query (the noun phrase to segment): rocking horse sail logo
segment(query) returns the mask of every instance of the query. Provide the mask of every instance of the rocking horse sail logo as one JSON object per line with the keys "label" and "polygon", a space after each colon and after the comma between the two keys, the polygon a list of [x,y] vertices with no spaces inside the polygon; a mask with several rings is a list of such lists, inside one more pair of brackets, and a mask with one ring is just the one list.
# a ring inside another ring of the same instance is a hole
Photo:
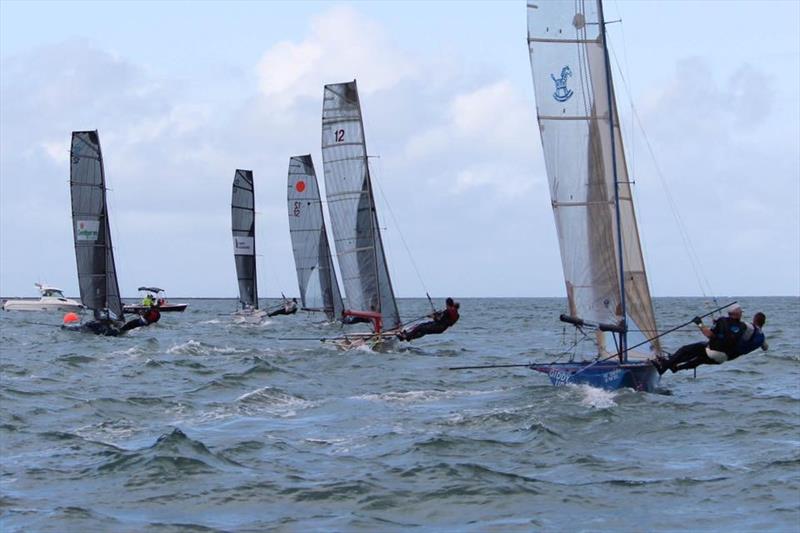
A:
{"label": "rocking horse sail logo", "polygon": [[560,78],[556,78],[551,72],[551,77],[555,84],[555,91],[553,94],[554,99],[559,102],[565,102],[573,95],[573,91],[567,87],[567,79],[572,76],[572,72],[569,66],[564,66],[561,71]]}

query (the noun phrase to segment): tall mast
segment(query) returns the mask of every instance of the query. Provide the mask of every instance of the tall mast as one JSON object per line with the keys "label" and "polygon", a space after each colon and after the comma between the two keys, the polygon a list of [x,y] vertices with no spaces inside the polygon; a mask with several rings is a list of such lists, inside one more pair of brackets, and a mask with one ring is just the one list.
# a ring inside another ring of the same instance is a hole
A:
{"label": "tall mast", "polygon": [[620,290],[620,300],[622,311],[622,323],[623,329],[620,335],[620,356],[622,361],[627,361],[627,316],[625,286],[624,263],[621,215],[619,196],[619,184],[617,166],[614,125],[614,96],[612,90],[611,69],[607,43],[606,25],[603,10],[602,0],[598,0],[598,9],[600,26],[604,52],[604,61],[606,73],[606,78],[612,162],[612,168],[614,180],[614,197],[617,227],[617,235]]}

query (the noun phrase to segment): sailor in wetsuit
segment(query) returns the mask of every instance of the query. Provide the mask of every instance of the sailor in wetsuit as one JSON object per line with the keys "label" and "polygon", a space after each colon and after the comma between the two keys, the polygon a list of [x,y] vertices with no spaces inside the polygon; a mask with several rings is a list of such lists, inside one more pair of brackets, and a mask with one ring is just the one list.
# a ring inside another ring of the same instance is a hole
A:
{"label": "sailor in wetsuit", "polygon": [[446,298],[446,308],[442,311],[436,311],[430,316],[433,320],[419,324],[407,331],[403,330],[396,335],[400,340],[409,341],[416,339],[429,334],[438,334],[442,333],[457,322],[460,316],[458,311],[460,304],[454,301],[451,297]]}
{"label": "sailor in wetsuit", "polygon": [[765,323],[766,319],[764,313],[759,312],[754,315],[752,324],[747,324],[741,321],[742,309],[738,304],[730,310],[727,317],[721,317],[715,321],[713,328],[706,327],[698,317],[694,321],[704,335],[709,338],[709,342],[702,342],[683,346],[667,359],[658,359],[653,362],[661,375],[668,369],[674,372],[693,369],[704,364],[719,364],[733,360],[758,348],[767,349],[765,337],[761,329]]}
{"label": "sailor in wetsuit", "polygon": [[271,317],[278,315],[290,315],[296,313],[298,309],[296,297],[291,300],[285,299],[284,301],[284,305],[276,310],[272,312],[266,316]]}
{"label": "sailor in wetsuit", "polygon": [[129,321],[122,327],[121,331],[128,331],[136,328],[150,325],[159,321],[161,316],[158,302],[155,302],[148,308],[140,313],[140,316]]}

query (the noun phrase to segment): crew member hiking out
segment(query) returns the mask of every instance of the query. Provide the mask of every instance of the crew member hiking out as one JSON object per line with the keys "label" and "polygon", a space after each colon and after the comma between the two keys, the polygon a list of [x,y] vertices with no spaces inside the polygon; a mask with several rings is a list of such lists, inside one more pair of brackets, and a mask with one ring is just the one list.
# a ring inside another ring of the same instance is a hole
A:
{"label": "crew member hiking out", "polygon": [[422,337],[429,334],[440,334],[456,323],[460,316],[458,311],[460,304],[449,297],[446,300],[446,308],[441,311],[436,311],[430,316],[432,320],[418,324],[409,330],[402,330],[396,335],[400,340],[409,341]]}
{"label": "crew member hiking out", "polygon": [[268,313],[268,317],[272,317],[278,315],[290,315],[296,313],[298,309],[296,297],[291,300],[285,299],[283,306],[272,312]]}
{"label": "crew member hiking out", "polygon": [[144,327],[157,322],[160,320],[161,315],[158,302],[155,302],[145,310],[140,312],[140,316],[131,320],[124,325],[121,329],[123,332],[140,327]]}
{"label": "crew member hiking out", "polygon": [[766,320],[764,313],[759,312],[754,315],[752,325],[741,322],[742,308],[738,304],[729,311],[728,317],[721,317],[714,322],[713,328],[709,328],[703,324],[700,318],[695,318],[694,322],[709,340],[705,342],[694,343],[681,347],[668,359],[660,358],[653,362],[661,375],[668,369],[674,372],[693,369],[703,364],[721,364],[727,361],[731,361],[760,347],[766,351],[767,345],[764,335],[761,330]]}

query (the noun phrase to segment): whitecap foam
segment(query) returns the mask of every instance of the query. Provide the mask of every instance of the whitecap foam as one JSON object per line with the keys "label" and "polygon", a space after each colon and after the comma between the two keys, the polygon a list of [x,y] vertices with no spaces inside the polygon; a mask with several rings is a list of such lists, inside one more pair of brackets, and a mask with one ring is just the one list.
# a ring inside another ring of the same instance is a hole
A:
{"label": "whitecap foam", "polygon": [[236,399],[237,404],[237,409],[244,414],[266,413],[283,417],[288,417],[295,416],[298,409],[305,409],[313,406],[314,402],[297,397],[274,388],[267,386],[243,394]]}
{"label": "whitecap foam", "polygon": [[136,357],[150,354],[150,352],[141,347],[142,346],[137,345],[124,350],[111,351],[111,355],[115,356]]}
{"label": "whitecap foam", "polygon": [[206,344],[192,339],[187,341],[187,342],[175,345],[166,350],[166,354],[177,355],[209,355],[213,353],[229,354],[242,353],[249,353],[249,350],[243,349],[239,349],[228,346],[224,347],[218,347]]}
{"label": "whitecap foam", "polygon": [[568,385],[579,391],[582,397],[581,402],[582,405],[599,409],[604,409],[613,407],[617,405],[614,399],[617,395],[617,391],[610,391],[594,387],[587,385],[582,384],[578,385]]}
{"label": "whitecap foam", "polygon": [[351,397],[354,399],[373,401],[403,403],[409,403],[442,400],[457,397],[481,395],[494,393],[499,391],[494,390],[484,391],[479,390],[475,391],[461,390],[418,390],[414,391],[404,391],[406,392],[393,391],[377,394],[367,394]]}

